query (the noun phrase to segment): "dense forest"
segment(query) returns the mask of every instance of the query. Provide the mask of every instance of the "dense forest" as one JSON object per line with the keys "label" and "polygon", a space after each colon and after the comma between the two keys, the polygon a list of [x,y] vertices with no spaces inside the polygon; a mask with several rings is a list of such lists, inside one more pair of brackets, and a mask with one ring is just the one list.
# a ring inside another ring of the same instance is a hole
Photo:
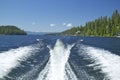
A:
{"label": "dense forest", "polygon": [[24,31],[15,26],[11,26],[10,25],[6,26],[0,26],[0,35],[25,35],[28,34]]}
{"label": "dense forest", "polygon": [[105,37],[103,36],[110,37],[120,36],[120,15],[118,11],[116,10],[115,10],[112,15],[112,16],[108,18],[107,16],[102,17],[98,17],[100,18],[94,20],[94,21],[87,22],[85,25],[86,26],[81,26],[83,25],[76,27],[74,27],[68,30],[64,31],[61,33],[59,34],[64,35],[73,35],[88,36],[101,36]]}

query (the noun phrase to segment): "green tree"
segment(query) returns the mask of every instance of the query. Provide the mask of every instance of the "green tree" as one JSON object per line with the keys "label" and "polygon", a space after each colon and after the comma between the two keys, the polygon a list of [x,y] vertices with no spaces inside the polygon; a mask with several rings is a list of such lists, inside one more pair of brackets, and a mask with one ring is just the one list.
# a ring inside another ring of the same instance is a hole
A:
{"label": "green tree", "polygon": [[15,26],[7,25],[9,26],[0,26],[0,34],[3,35],[24,35],[28,34],[24,31]]}
{"label": "green tree", "polygon": [[118,35],[120,32],[120,15],[118,11],[116,10],[115,10],[112,15],[112,16],[108,18],[107,16],[102,17],[102,16],[97,19],[96,19],[93,21],[86,22],[85,26],[82,26],[74,27],[68,30],[62,32],[63,36],[65,34],[74,35],[79,31],[79,35],[78,32],[77,35],[84,36],[82,35],[89,36],[108,36],[106,37],[114,36],[118,36]]}

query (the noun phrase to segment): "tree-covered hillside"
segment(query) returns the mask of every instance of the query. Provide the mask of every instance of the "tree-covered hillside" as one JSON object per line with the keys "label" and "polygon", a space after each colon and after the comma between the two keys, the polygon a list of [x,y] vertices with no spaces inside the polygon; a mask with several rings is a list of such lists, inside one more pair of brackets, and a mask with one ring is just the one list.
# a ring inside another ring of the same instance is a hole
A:
{"label": "tree-covered hillside", "polygon": [[117,10],[113,12],[112,16],[108,18],[107,16],[101,17],[100,17],[97,19],[93,21],[88,22],[84,25],[86,26],[81,26],[83,25],[76,27],[74,27],[61,33],[61,35],[73,35],[88,36],[102,36],[111,37],[120,35],[120,15],[118,11]]}
{"label": "tree-covered hillside", "polygon": [[26,32],[22,30],[15,26],[0,26],[0,35],[26,35]]}

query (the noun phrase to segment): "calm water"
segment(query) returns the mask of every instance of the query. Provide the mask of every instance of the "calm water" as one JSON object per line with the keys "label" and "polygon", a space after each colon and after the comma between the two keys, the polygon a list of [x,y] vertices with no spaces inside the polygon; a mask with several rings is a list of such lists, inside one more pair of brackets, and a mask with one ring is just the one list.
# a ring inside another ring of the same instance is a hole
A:
{"label": "calm water", "polygon": [[87,37],[67,36],[34,36],[30,35],[28,36],[0,36],[0,80],[120,80],[120,38],[92,37]]}

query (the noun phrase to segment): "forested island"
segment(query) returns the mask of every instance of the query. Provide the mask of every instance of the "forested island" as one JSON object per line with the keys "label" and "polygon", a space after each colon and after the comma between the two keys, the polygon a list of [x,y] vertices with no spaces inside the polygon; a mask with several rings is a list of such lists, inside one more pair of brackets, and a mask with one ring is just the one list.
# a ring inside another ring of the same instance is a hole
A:
{"label": "forested island", "polygon": [[112,15],[111,17],[103,16],[105,17],[99,17],[99,18],[92,21],[86,22],[85,26],[81,26],[83,25],[76,27],[74,27],[68,30],[61,32],[60,35],[71,35],[86,36],[94,36],[109,37],[113,37],[120,36],[120,15],[118,11],[116,10],[115,10]]}
{"label": "forested island", "polygon": [[0,26],[0,35],[26,35],[27,33],[23,30],[22,30],[19,28],[15,26],[8,25],[6,26]]}

